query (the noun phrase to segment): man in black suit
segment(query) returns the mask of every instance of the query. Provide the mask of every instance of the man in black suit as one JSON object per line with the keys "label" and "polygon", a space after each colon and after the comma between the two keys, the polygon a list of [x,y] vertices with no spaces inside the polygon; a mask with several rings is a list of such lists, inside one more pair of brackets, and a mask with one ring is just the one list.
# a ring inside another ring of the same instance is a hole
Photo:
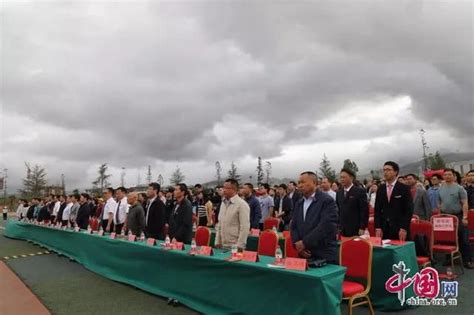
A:
{"label": "man in black suit", "polygon": [[149,184],[147,191],[148,200],[146,208],[146,215],[145,219],[146,223],[146,237],[150,238],[161,239],[165,238],[164,232],[164,228],[166,216],[165,211],[165,204],[161,200],[158,195],[160,191],[160,185],[154,182]]}
{"label": "man in black suit", "polygon": [[38,213],[38,217],[37,218],[38,222],[41,222],[46,220],[50,220],[51,218],[49,210],[49,205],[47,200],[49,199],[45,198],[44,200],[44,204],[41,207]]}
{"label": "man in black suit", "polygon": [[81,229],[87,229],[89,224],[90,206],[88,201],[89,197],[87,193],[82,193],[80,196],[79,201],[80,207],[77,214],[76,218],[76,222],[77,226]]}
{"label": "man in black suit", "polygon": [[317,189],[318,180],[315,172],[305,172],[300,175],[299,183],[299,187],[303,194],[303,198],[296,203],[290,228],[292,241],[300,257],[315,260],[324,259],[329,263],[336,263],[337,259],[337,243],[336,239],[338,219],[338,212],[336,204],[333,198]]}
{"label": "man in black suit", "polygon": [[59,197],[60,207],[58,212],[56,216],[55,222],[54,223],[60,222],[61,224],[62,220],[62,216],[65,208],[67,204],[66,201],[66,196],[62,195],[60,196]]}
{"label": "man in black suit", "polygon": [[293,201],[287,194],[287,187],[284,183],[278,186],[277,193],[278,197],[275,198],[274,206],[276,217],[281,219],[280,230],[287,230],[292,216]]}
{"label": "man in black suit", "polygon": [[364,188],[354,185],[355,174],[350,169],[342,169],[340,173],[340,178],[341,188],[336,195],[336,202],[339,209],[340,230],[342,235],[346,237],[351,237],[363,234],[368,225],[368,219],[369,213],[367,195]]}
{"label": "man in black suit", "polygon": [[413,202],[409,186],[403,184],[398,181],[399,167],[397,163],[389,161],[385,163],[383,168],[385,183],[381,185],[377,191],[375,206],[374,223],[376,231],[376,236],[386,239],[399,240],[404,241],[409,239],[410,225],[413,213]]}
{"label": "man in black suit", "polygon": [[299,199],[300,200],[302,197],[301,191],[297,190],[297,185],[294,181],[290,181],[288,184],[287,191],[288,196],[292,201],[292,209],[294,209],[295,205]]}
{"label": "man in black suit", "polygon": [[30,204],[31,204],[27,211],[26,217],[28,218],[26,219],[32,220],[34,217],[34,213],[36,206],[37,208],[38,202],[37,198],[32,198]]}
{"label": "man in black suit", "polygon": [[176,204],[174,209],[170,217],[169,230],[169,234],[171,239],[175,239],[180,242],[190,244],[192,240],[192,230],[193,226],[192,219],[192,204],[186,196],[188,192],[187,186],[183,183],[179,183],[175,188],[174,192],[174,196],[176,200]]}

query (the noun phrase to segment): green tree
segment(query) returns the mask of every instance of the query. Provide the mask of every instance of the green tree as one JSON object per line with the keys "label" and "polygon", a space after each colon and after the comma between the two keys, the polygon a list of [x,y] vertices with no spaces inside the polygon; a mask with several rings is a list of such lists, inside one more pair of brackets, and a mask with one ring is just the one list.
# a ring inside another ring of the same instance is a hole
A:
{"label": "green tree", "polygon": [[231,164],[231,167],[228,172],[228,177],[235,180],[240,181],[241,177],[242,176],[238,174],[238,170],[237,167],[233,161]]}
{"label": "green tree", "polygon": [[334,182],[336,179],[336,175],[335,171],[331,168],[331,165],[329,160],[326,155],[325,153],[323,156],[322,162],[320,164],[320,169],[319,167],[320,172],[323,177],[327,177],[331,182]]}
{"label": "green tree", "polygon": [[171,176],[170,181],[170,182],[172,185],[176,185],[180,183],[183,183],[185,179],[185,176],[181,171],[179,167],[178,166]]}
{"label": "green tree", "polygon": [[104,163],[99,166],[98,173],[99,174],[95,181],[92,182],[92,183],[96,189],[93,190],[101,189],[100,190],[101,193],[104,189],[104,188],[110,186],[109,179],[112,175],[111,174],[107,174],[108,167],[107,163]]}
{"label": "green tree", "polygon": [[265,163],[266,182],[269,184],[270,184],[270,175],[271,177],[272,166],[271,162],[267,161]]}
{"label": "green tree", "polygon": [[257,172],[257,184],[259,185],[263,183],[264,177],[264,173],[262,163],[262,158],[260,157],[258,157],[258,162],[256,170]]}
{"label": "green tree", "polygon": [[160,173],[157,180],[158,185],[159,183],[161,187],[164,185],[164,180],[162,175]]}
{"label": "green tree", "polygon": [[433,170],[437,170],[446,168],[446,164],[444,160],[440,154],[439,151],[436,151],[436,153],[434,155],[430,153],[428,157],[428,168]]}
{"label": "green tree", "polygon": [[371,170],[370,173],[372,177],[373,180],[380,180],[381,178],[380,171],[376,170]]}
{"label": "green tree", "polygon": [[344,161],[343,168],[351,170],[356,176],[359,170],[359,169],[357,165],[354,161],[352,161],[349,159],[345,159]]}
{"label": "green tree", "polygon": [[35,196],[39,196],[44,190],[47,184],[46,175],[47,175],[45,169],[37,164],[31,167],[29,163],[25,162],[25,164],[27,171],[26,177],[23,180],[23,187],[20,192],[24,198],[30,198]]}
{"label": "green tree", "polygon": [[76,194],[80,194],[79,188],[78,190],[77,188],[73,190],[72,193],[73,194],[78,195]]}

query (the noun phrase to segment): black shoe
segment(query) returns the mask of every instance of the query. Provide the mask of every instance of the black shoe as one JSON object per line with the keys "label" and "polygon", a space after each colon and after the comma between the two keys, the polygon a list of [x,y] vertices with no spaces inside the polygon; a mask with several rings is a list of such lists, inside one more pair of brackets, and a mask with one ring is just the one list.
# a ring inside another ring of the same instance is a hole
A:
{"label": "black shoe", "polygon": [[467,262],[465,263],[464,264],[464,268],[469,269],[474,269],[474,263],[472,262]]}
{"label": "black shoe", "polygon": [[179,306],[179,301],[175,299],[172,301],[172,306],[175,307]]}
{"label": "black shoe", "polygon": [[169,305],[171,305],[172,304],[174,300],[172,298],[168,298],[167,303]]}

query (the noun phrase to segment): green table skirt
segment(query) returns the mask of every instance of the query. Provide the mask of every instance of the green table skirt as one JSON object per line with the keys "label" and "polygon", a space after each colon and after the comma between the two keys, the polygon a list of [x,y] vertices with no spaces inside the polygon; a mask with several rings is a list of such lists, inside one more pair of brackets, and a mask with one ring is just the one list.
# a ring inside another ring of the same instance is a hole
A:
{"label": "green table skirt", "polygon": [[123,240],[113,240],[106,236],[91,235],[86,233],[60,230],[9,220],[4,235],[11,238],[28,240],[73,259],[92,271],[115,281],[123,282],[159,296],[175,298],[184,304],[200,312],[207,314],[340,314],[340,305],[345,268],[335,265],[330,265],[305,272],[301,272],[269,268],[267,264],[274,258],[262,256],[259,263],[231,262],[225,260],[230,254],[217,251],[212,257],[193,256],[187,255],[188,245],[186,251],[168,251],[157,246],[151,247],[142,242],[130,242]]}

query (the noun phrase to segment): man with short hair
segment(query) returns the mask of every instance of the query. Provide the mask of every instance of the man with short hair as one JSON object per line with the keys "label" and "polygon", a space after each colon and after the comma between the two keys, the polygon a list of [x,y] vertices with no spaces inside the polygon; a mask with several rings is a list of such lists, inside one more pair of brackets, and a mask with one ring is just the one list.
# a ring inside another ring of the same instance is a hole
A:
{"label": "man with short hair", "polygon": [[187,198],[188,190],[187,186],[183,183],[179,183],[181,184],[176,185],[174,191],[174,195],[176,202],[175,207],[170,217],[169,230],[169,234],[170,238],[182,243],[190,244],[192,240],[193,226],[193,220],[192,205],[191,201]]}
{"label": "man with short hair", "polygon": [[117,205],[113,220],[114,220],[115,232],[118,234],[120,234],[125,223],[127,214],[129,207],[127,199],[127,189],[123,187],[118,187],[115,192],[115,193],[117,200]]}
{"label": "man with short hair", "polygon": [[78,194],[71,194],[72,198],[71,199],[73,203],[73,205],[70,211],[70,221],[72,226],[74,226],[76,222],[77,214],[80,207],[79,201],[80,197],[80,195]]}
{"label": "man with short hair", "polygon": [[458,218],[458,235],[459,245],[464,265],[468,269],[473,269],[474,265],[472,262],[471,252],[468,234],[463,224],[467,225],[468,209],[467,194],[464,188],[456,183],[455,172],[453,169],[448,168],[444,170],[443,179],[444,177],[445,184],[439,188],[439,201],[441,213],[453,215]]}
{"label": "man with short hair", "polygon": [[430,178],[431,186],[427,192],[432,208],[433,209],[438,209],[439,205],[438,204],[439,194],[439,190],[442,179],[441,175],[435,174]]}
{"label": "man with short hair", "polygon": [[468,209],[473,210],[474,210],[474,170],[470,170],[466,175],[466,184],[465,189],[467,193],[468,203]]}
{"label": "man with short hair", "polygon": [[300,191],[298,190],[297,189],[297,185],[295,181],[290,181],[288,184],[288,196],[292,201],[292,209],[294,209],[294,207],[297,201],[302,198],[302,195]]}
{"label": "man with short hair", "polygon": [[255,197],[253,184],[249,183],[245,183],[243,186],[243,195],[245,199],[249,206],[250,212],[250,228],[257,229],[259,228],[259,223],[262,215],[261,213],[260,204],[259,200]]}
{"label": "man with short hair", "polygon": [[67,201],[67,197],[64,195],[60,195],[58,199],[59,199],[60,205],[55,221],[55,223],[61,223],[62,225],[62,219],[64,210],[67,204],[66,199]]}
{"label": "man with short hair", "polygon": [[414,174],[409,174],[405,176],[405,180],[408,186],[410,186],[410,190],[414,206],[414,214],[418,215],[422,220],[430,220],[432,211],[431,203],[428,197],[427,193],[423,188],[417,187],[418,177]]}
{"label": "man with short hair", "polygon": [[223,191],[224,195],[219,214],[219,222],[216,228],[216,238],[215,243],[217,248],[223,247],[226,248],[230,248],[234,244],[241,249],[245,249],[247,239],[250,227],[250,208],[246,201],[240,198],[237,194],[239,185],[235,179],[227,179],[224,184]]}
{"label": "man with short hair", "polygon": [[335,202],[329,195],[324,193],[317,189],[318,180],[315,173],[307,171],[300,174],[299,187],[303,194],[303,198],[296,203],[290,228],[292,242],[300,257],[312,260],[325,260],[326,262],[335,264],[337,260],[337,242],[336,238],[338,219],[338,210]]}
{"label": "man with short hair", "polygon": [[354,185],[355,174],[352,170],[343,168],[340,173],[341,188],[337,193],[336,200],[339,212],[340,229],[342,236],[349,237],[365,234],[364,233],[368,226],[368,221],[369,213],[367,195],[364,188]]}
{"label": "man with short hair", "polygon": [[144,232],[145,226],[145,215],[144,210],[141,204],[138,199],[138,192],[132,192],[128,194],[127,201],[129,203],[130,207],[128,211],[126,223],[126,228],[134,235],[138,237]]}
{"label": "man with short hair", "polygon": [[165,205],[159,197],[159,194],[161,187],[158,183],[153,182],[148,185],[147,194],[148,199],[147,206],[145,221],[146,225],[145,233],[148,238],[153,238],[163,240],[165,237],[164,233],[164,229],[166,217],[166,209]]}
{"label": "man with short hair", "polygon": [[265,183],[261,185],[259,190],[260,194],[259,199],[261,211],[261,218],[259,224],[260,231],[264,229],[264,221],[269,218],[273,217],[274,207],[274,199],[270,196],[269,195],[270,188],[269,184]]}
{"label": "man with short hair", "polygon": [[287,194],[287,186],[284,184],[280,184],[277,189],[277,196],[278,196],[275,200],[275,212],[277,218],[281,219],[280,226],[280,230],[282,231],[287,229],[289,224],[291,220],[292,212],[292,202],[291,198]]}
{"label": "man with short hair", "polygon": [[51,217],[51,221],[54,223],[56,220],[56,218],[60,209],[61,203],[59,200],[60,196],[56,195],[53,198],[53,203],[54,203]]}
{"label": "man with short hair", "polygon": [[331,184],[330,180],[326,177],[323,177],[320,186],[322,191],[332,197],[335,202],[336,200],[336,192],[331,189],[332,182]]}
{"label": "man with short hair", "polygon": [[76,223],[79,228],[84,230],[88,228],[89,222],[90,207],[88,201],[88,194],[84,193],[82,193],[81,195],[80,193],[79,201],[80,207],[77,213],[76,219]]}
{"label": "man with short hair", "polygon": [[113,197],[115,192],[113,188],[109,187],[103,192],[105,203],[102,213],[102,227],[105,232],[114,232],[114,227],[113,225],[115,213],[117,206],[117,204]]}
{"label": "man with short hair", "polygon": [[398,164],[392,161],[386,161],[383,168],[385,183],[380,186],[377,192],[375,204],[374,223],[377,237],[387,239],[404,241],[409,240],[410,229],[410,225],[413,213],[413,202],[409,187],[398,180],[399,168]]}
{"label": "man with short hair", "polygon": [[73,196],[71,195],[70,194],[67,198],[67,203],[63,211],[62,216],[62,226],[67,226],[70,221],[70,213],[73,206],[74,205],[73,200]]}

